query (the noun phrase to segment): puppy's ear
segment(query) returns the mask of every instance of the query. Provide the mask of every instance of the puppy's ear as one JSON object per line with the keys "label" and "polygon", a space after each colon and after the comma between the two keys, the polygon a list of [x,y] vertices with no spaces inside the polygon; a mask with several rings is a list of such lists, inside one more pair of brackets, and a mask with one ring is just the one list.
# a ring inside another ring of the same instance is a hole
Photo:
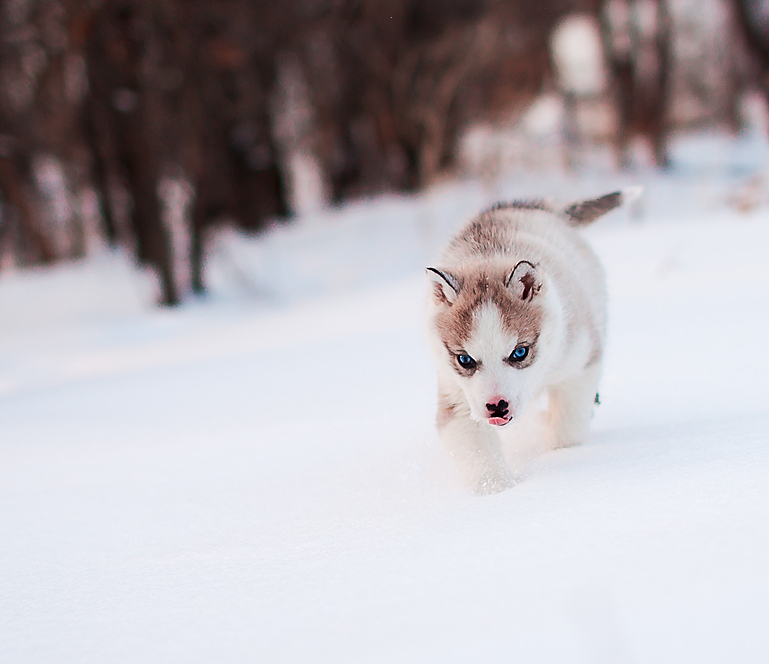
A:
{"label": "puppy's ear", "polygon": [[528,261],[523,260],[518,263],[507,278],[505,284],[520,300],[531,302],[536,295],[538,295],[542,287],[542,278],[536,266]]}
{"label": "puppy's ear", "polygon": [[456,277],[445,271],[437,269],[429,266],[426,270],[433,284],[435,298],[451,306],[459,295],[460,287],[460,282]]}
{"label": "puppy's ear", "polygon": [[642,192],[642,187],[632,187],[610,193],[594,199],[590,199],[576,202],[563,209],[563,214],[568,222],[577,226],[587,225],[612,210],[639,197]]}

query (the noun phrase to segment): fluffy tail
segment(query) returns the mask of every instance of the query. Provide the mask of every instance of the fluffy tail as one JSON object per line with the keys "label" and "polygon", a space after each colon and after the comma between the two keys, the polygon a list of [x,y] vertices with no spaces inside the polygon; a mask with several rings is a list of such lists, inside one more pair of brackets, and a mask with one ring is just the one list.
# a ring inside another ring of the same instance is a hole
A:
{"label": "fluffy tail", "polygon": [[634,186],[604,195],[594,199],[578,201],[562,209],[561,213],[570,224],[577,226],[587,225],[601,216],[622,205],[636,199],[641,195],[643,188],[639,186]]}

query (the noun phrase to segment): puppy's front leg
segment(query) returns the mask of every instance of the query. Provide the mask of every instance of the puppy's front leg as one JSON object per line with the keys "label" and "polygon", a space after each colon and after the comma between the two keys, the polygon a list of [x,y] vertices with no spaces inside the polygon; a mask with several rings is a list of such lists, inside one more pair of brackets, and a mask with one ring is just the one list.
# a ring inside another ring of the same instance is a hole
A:
{"label": "puppy's front leg", "polygon": [[501,454],[499,435],[486,424],[477,422],[471,418],[468,404],[462,399],[456,399],[441,393],[439,397],[439,408],[437,418],[437,425],[441,441],[459,466],[460,470],[476,492],[480,494],[489,494],[501,492],[514,484],[513,478]]}
{"label": "puppy's front leg", "polygon": [[552,448],[568,447],[582,442],[588,437],[590,420],[592,416],[593,408],[597,394],[601,369],[601,365],[597,363],[586,368],[579,374],[568,379],[550,390],[550,415],[551,419],[550,444]]}

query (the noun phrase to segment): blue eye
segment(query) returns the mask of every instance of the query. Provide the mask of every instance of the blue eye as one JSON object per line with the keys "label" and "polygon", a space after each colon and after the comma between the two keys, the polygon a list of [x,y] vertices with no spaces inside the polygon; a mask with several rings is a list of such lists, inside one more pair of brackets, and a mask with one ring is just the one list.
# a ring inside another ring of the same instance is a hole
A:
{"label": "blue eye", "polygon": [[526,358],[528,354],[529,348],[526,346],[522,346],[517,348],[511,353],[510,360],[514,362],[519,362]]}
{"label": "blue eye", "polygon": [[476,363],[474,359],[468,355],[464,354],[457,355],[457,361],[460,365],[462,367],[466,369],[470,369],[475,367]]}

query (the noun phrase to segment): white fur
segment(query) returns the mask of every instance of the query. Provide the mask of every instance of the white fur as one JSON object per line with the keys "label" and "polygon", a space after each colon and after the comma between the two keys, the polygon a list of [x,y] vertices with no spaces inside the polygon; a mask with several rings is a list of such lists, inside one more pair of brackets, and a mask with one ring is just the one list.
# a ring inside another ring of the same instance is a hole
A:
{"label": "white fur", "polygon": [[[501,209],[486,214],[509,225],[509,243],[487,252],[477,244],[463,243],[461,233],[449,247],[439,263],[440,269],[460,283],[495,265],[504,264],[512,268],[520,260],[532,261],[543,281],[535,301],[543,313],[533,364],[522,369],[505,362],[520,341],[517,334],[509,331],[496,304],[488,300],[473,311],[471,333],[460,350],[481,363],[473,376],[459,375],[452,363],[456,360],[447,349],[435,322],[439,313],[451,310],[458,295],[450,291],[445,298],[431,297],[428,309],[431,347],[437,359],[439,392],[445,406],[439,414],[439,436],[477,493],[498,492],[512,485],[514,478],[503,459],[500,444],[530,454],[532,449],[553,449],[576,444],[586,439],[599,380],[606,319],[606,293],[602,268],[588,246],[563,217],[549,210]],[[508,402],[512,420],[504,426],[493,426],[485,405],[497,397]]]}

